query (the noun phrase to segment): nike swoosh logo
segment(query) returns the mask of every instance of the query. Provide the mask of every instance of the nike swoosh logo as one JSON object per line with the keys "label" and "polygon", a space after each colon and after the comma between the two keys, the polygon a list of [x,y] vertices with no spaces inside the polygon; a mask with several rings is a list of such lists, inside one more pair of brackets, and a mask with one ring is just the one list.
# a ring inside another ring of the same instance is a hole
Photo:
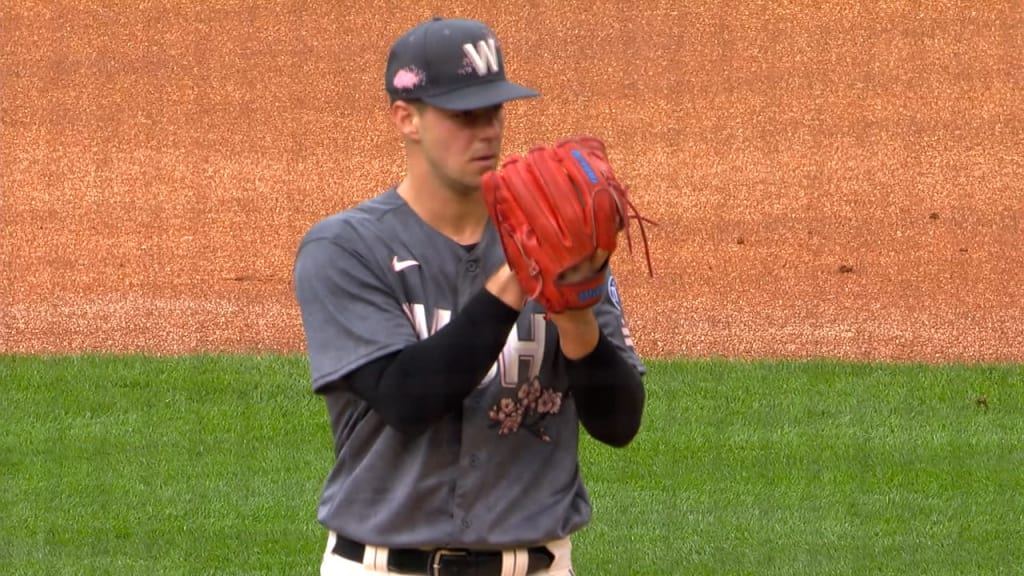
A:
{"label": "nike swoosh logo", "polygon": [[392,266],[395,272],[399,272],[407,268],[414,266],[418,266],[419,262],[412,260],[400,260],[395,255],[392,261]]}

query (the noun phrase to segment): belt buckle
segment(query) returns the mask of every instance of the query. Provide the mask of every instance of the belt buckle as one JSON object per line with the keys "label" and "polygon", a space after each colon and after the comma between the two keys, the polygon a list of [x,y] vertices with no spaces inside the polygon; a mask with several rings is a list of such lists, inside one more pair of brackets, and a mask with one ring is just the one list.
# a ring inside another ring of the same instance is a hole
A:
{"label": "belt buckle", "polygon": [[436,549],[431,556],[431,576],[441,576],[442,561],[444,557],[451,556],[467,556],[468,552],[464,550],[442,549]]}

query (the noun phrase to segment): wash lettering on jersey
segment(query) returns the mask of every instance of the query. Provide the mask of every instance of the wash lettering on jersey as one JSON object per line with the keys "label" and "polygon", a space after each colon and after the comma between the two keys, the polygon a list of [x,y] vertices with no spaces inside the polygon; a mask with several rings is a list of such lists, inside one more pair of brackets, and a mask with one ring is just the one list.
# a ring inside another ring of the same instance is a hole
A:
{"label": "wash lettering on jersey", "polygon": [[[519,326],[522,322],[522,317],[512,329],[501,353],[480,384],[483,385],[500,373],[502,387],[513,388],[523,382],[538,378],[546,346],[546,322],[543,314],[530,314],[528,328],[521,338]],[[423,304],[407,303],[402,306],[420,340],[426,339],[445,326],[452,319],[452,311],[439,308],[433,310],[428,321],[427,309]]]}

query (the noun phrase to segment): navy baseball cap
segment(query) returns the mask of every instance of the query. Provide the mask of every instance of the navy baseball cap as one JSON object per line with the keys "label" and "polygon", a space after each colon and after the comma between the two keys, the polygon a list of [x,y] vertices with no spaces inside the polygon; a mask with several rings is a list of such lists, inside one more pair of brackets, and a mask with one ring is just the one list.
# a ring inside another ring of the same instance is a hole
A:
{"label": "navy baseball cap", "polygon": [[494,33],[487,25],[475,20],[434,17],[413,27],[397,39],[389,53],[386,70],[385,85],[391,101],[400,100],[421,100],[440,109],[459,111],[490,107],[511,100],[536,97],[540,95],[537,91],[509,81],[506,77],[501,47]]}

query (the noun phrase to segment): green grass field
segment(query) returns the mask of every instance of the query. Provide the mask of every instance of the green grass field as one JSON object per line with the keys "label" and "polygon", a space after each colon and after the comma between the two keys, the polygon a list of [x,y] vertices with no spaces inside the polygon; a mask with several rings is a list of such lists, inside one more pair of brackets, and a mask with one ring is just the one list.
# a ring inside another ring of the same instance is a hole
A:
{"label": "green grass field", "polygon": [[[944,366],[695,360],[650,363],[647,412],[641,435],[625,450],[610,449],[585,438],[582,463],[595,508],[594,522],[573,541],[579,575],[635,575],[1014,574],[1024,566],[1024,366]],[[71,358],[0,357],[0,574],[316,574],[325,536],[315,521],[315,501],[332,453],[323,403],[309,392],[305,360],[298,356],[160,358],[91,356]],[[975,401],[986,394],[988,409]]]}

